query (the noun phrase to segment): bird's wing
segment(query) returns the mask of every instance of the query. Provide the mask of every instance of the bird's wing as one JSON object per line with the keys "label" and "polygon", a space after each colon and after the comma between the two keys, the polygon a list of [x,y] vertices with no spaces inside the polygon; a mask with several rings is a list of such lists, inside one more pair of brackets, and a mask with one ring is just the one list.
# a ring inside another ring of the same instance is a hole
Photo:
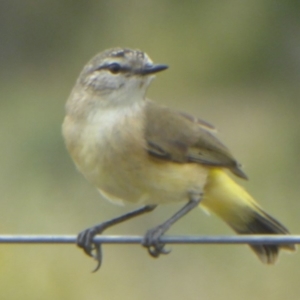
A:
{"label": "bird's wing", "polygon": [[211,132],[214,128],[212,125],[185,113],[177,112],[147,100],[147,107],[145,111],[145,137],[147,144],[147,152],[151,155],[161,159],[181,163],[195,162],[203,165],[221,167],[230,169],[236,175],[247,180],[246,174],[242,170],[239,163],[236,161],[226,146],[223,145]]}

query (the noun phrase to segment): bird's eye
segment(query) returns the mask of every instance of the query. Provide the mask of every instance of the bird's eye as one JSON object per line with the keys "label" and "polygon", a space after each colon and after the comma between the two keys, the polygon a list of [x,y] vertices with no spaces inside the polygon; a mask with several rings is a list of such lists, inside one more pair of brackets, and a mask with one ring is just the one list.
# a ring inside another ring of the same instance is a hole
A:
{"label": "bird's eye", "polygon": [[116,74],[120,72],[121,71],[121,67],[120,64],[116,63],[111,63],[113,64],[109,64],[107,67],[107,68],[111,73]]}

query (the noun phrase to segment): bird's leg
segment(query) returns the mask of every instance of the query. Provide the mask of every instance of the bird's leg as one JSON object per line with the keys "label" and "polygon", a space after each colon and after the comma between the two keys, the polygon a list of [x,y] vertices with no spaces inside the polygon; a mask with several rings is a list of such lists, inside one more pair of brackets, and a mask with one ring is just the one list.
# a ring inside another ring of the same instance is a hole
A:
{"label": "bird's leg", "polygon": [[155,209],[157,205],[146,205],[146,206],[112,219],[99,224],[85,230],[78,234],[77,241],[77,245],[84,250],[85,253],[90,256],[95,258],[97,262],[97,265],[93,272],[97,271],[100,267],[102,262],[102,253],[101,244],[93,242],[93,238],[98,234],[102,234],[103,231],[109,227],[115,225],[132,218],[151,211]]}
{"label": "bird's leg", "polygon": [[162,235],[177,221],[193,209],[198,206],[202,198],[202,194],[197,193],[190,193],[189,202],[170,218],[166,221],[160,225],[152,229],[148,230],[143,239],[142,245],[148,249],[148,253],[153,257],[157,257],[161,254],[167,254],[171,252],[164,249],[165,244],[161,243],[159,240]]}

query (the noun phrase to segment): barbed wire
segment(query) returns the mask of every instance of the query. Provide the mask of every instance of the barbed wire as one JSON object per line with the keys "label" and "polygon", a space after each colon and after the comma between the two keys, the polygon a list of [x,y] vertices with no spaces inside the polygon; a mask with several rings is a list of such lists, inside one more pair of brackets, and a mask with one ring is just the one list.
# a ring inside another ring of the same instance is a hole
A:
{"label": "barbed wire", "polygon": [[[188,236],[164,236],[160,238],[160,242],[168,244],[300,244],[300,235],[249,235],[227,236],[197,236],[192,235]],[[77,235],[0,235],[0,244],[72,244],[76,243]],[[144,236],[130,236],[108,235],[94,237],[94,243],[117,244],[141,244]]]}

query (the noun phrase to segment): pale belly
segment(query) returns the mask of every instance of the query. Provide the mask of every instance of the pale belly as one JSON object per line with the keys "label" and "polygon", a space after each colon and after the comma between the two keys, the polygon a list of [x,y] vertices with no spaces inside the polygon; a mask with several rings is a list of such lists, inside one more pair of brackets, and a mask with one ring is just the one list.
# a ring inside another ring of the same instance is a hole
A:
{"label": "pale belly", "polygon": [[[207,179],[208,169],[198,164],[192,163],[182,164],[171,162],[162,161],[158,163],[153,161],[152,159],[146,160],[142,164],[128,158],[124,163],[115,161],[114,168],[100,168],[95,172],[87,174],[88,179],[94,183],[105,198],[113,202],[118,203],[128,202],[140,204],[160,204],[184,201],[188,201],[190,193],[194,193],[201,194]],[[91,177],[89,174],[93,174]]]}

